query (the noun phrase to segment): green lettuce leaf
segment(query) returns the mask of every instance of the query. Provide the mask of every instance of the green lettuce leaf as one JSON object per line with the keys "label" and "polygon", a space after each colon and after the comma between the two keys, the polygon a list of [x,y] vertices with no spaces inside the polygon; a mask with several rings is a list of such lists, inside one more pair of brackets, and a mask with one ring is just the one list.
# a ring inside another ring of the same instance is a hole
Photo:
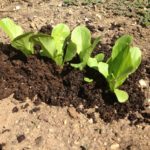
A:
{"label": "green lettuce leaf", "polygon": [[72,32],[71,37],[71,41],[76,45],[77,49],[77,53],[79,54],[84,51],[88,49],[91,45],[91,35],[90,31],[84,26],[83,25],[76,27]]}
{"label": "green lettuce leaf", "polygon": [[98,61],[96,62],[102,62],[104,59],[105,55],[102,53],[97,54],[94,58]]}
{"label": "green lettuce leaf", "polygon": [[28,32],[30,33],[26,33],[16,37],[15,39],[11,41],[11,45],[15,48],[21,51],[23,52],[21,53],[23,53],[27,56],[33,54],[34,54],[34,50],[33,45],[34,47],[34,42],[32,41],[30,41],[30,37],[33,36],[34,33],[32,32]]}
{"label": "green lettuce leaf", "polygon": [[114,46],[113,47],[111,56],[108,60],[108,63],[114,60],[118,55],[119,54],[121,54],[119,53],[125,50],[125,49],[129,49],[129,48],[131,45],[132,41],[132,37],[129,35],[124,35],[122,36],[116,41]]}
{"label": "green lettuce leaf", "polygon": [[64,62],[66,62],[72,60],[73,58],[76,54],[76,45],[74,43],[73,44],[71,40],[69,44],[68,43],[67,49],[65,55]]}
{"label": "green lettuce leaf", "polygon": [[9,18],[3,18],[5,19],[1,19],[0,22],[0,27],[9,37],[11,41],[17,37],[18,36],[22,34],[23,34],[23,29],[19,26],[14,23],[14,21],[13,21]]}
{"label": "green lettuce leaf", "polygon": [[77,64],[72,64],[70,65],[76,68],[80,68],[78,69],[83,70],[84,67],[88,64],[90,66],[95,65],[95,61],[94,63],[95,60],[91,58],[92,59],[89,59],[91,55],[92,52],[100,40],[100,37],[99,37],[95,39],[92,45],[90,45],[90,47],[80,52],[80,55],[79,53],[81,63]]}
{"label": "green lettuce leaf", "polygon": [[57,53],[58,55],[62,55],[63,57],[64,52],[63,47],[64,49],[65,41],[70,34],[70,30],[68,26],[62,23],[57,25],[53,28],[51,36],[54,38],[56,45]]}
{"label": "green lettuce leaf", "polygon": [[117,98],[120,103],[123,103],[127,101],[129,97],[127,92],[123,91],[124,90],[115,89],[114,92]]}
{"label": "green lettuce leaf", "polygon": [[120,52],[116,58],[109,64],[109,74],[113,74],[113,75],[115,79],[114,89],[115,88],[116,88],[123,84],[123,83],[126,79],[131,73],[135,72],[135,71],[139,66],[141,62],[141,52],[139,48],[135,47],[130,47],[132,48],[128,48]]}
{"label": "green lettuce leaf", "polygon": [[93,82],[93,79],[86,77],[84,77],[84,81],[89,83]]}
{"label": "green lettuce leaf", "polygon": [[107,79],[109,74],[108,70],[109,66],[108,64],[103,62],[99,62],[98,65],[98,71]]}
{"label": "green lettuce leaf", "polygon": [[56,44],[54,39],[49,35],[44,34],[40,33],[37,34],[31,37],[31,41],[34,41],[36,45],[37,44],[38,44],[40,45],[42,50],[40,52],[42,56],[46,56],[54,60],[55,59],[56,51]]}

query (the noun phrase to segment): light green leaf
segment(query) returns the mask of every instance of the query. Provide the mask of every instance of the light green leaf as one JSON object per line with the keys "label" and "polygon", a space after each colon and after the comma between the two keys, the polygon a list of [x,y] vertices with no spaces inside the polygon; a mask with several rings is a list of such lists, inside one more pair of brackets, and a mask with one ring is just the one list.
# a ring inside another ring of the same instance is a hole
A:
{"label": "light green leaf", "polygon": [[94,49],[98,43],[100,39],[100,37],[99,37],[95,39],[93,43],[90,47],[83,51],[81,51],[80,55],[79,53],[81,63],[77,64],[72,64],[71,66],[75,67],[76,68],[80,68],[78,69],[83,70],[83,68],[87,65],[88,61],[89,60],[89,65],[93,66],[92,65],[91,63],[95,64],[93,63],[95,62],[90,62],[94,59],[90,59],[90,61],[89,59],[91,54]]}
{"label": "light green leaf", "polygon": [[33,36],[34,33],[30,32],[28,33],[26,33],[22,35],[16,37],[11,43],[12,46],[17,49],[21,51],[23,52],[21,53],[23,53],[27,56],[33,54],[34,52],[34,47],[33,49],[34,42],[32,41],[30,41],[30,37]]}
{"label": "light green leaf", "polygon": [[71,66],[75,68],[79,68],[79,70],[83,70],[83,69],[85,65],[82,61],[81,63],[75,64],[71,64]]}
{"label": "light green leaf", "polygon": [[108,74],[109,76],[108,70],[108,66],[109,68],[108,64],[103,62],[99,62],[98,65],[98,70],[107,80]]}
{"label": "light green leaf", "polygon": [[84,81],[89,83],[93,82],[93,79],[86,77],[84,77]]}
{"label": "light green leaf", "polygon": [[70,42],[67,48],[65,56],[64,61],[65,62],[72,60],[72,59],[76,54],[76,45],[74,43]]}
{"label": "light green leaf", "polygon": [[14,21],[13,21],[9,18],[3,18],[5,19],[1,19],[0,22],[0,27],[9,37],[11,41],[18,36],[22,34],[23,34],[23,29],[19,26],[14,23]]}
{"label": "light green leaf", "polygon": [[38,43],[41,47],[42,48],[41,53],[42,56],[46,56],[54,60],[56,52],[56,45],[54,39],[49,35],[44,34],[40,33],[37,34],[31,37],[31,41],[32,39],[37,45]]}
{"label": "light green leaf", "polygon": [[108,78],[109,81],[110,79],[109,85],[113,91],[116,87],[117,88],[123,84],[128,77],[128,74],[127,74],[123,76],[121,76],[121,77],[116,79],[114,76],[113,79],[110,75]]}
{"label": "light green leaf", "polygon": [[94,58],[96,58],[97,62],[100,62],[104,60],[105,55],[102,53],[97,54]]}
{"label": "light green leaf", "polygon": [[91,68],[98,70],[98,63],[96,59],[97,58],[93,58],[91,56],[88,60],[87,65]]}
{"label": "light green leaf", "polygon": [[132,70],[131,72],[130,70],[130,74],[136,71],[140,64],[142,59],[142,54],[141,50],[137,47],[131,47],[129,51],[130,51],[131,62]]}
{"label": "light green leaf", "polygon": [[94,50],[97,45],[100,41],[100,37],[96,37],[98,38],[95,38],[93,43],[92,46],[92,52]]}
{"label": "light green leaf", "polygon": [[121,51],[118,55],[109,65],[109,73],[112,73],[114,75],[115,79],[116,82],[114,87],[116,88],[120,86],[131,73],[135,72],[136,68],[137,69],[141,62],[141,52],[139,48],[135,47],[131,48],[128,48],[123,51]]}
{"label": "light green leaf", "polygon": [[[83,51],[79,54],[80,58],[81,61],[83,65],[82,66],[83,69],[87,64],[92,52],[95,48],[98,43],[99,43],[100,39],[100,37],[99,37],[95,39],[93,43],[89,48],[84,51]],[[93,64],[94,66],[94,61]]]}
{"label": "light green leaf", "polygon": [[81,52],[79,55],[80,56],[80,60],[85,62],[86,64],[88,60],[91,55],[92,51],[94,50],[96,46],[99,42],[100,41],[100,37],[99,37],[95,39],[92,45],[89,45],[91,46],[86,49],[82,51]]}
{"label": "light green leaf", "polygon": [[45,56],[51,58],[54,62],[55,60],[56,64],[62,66],[63,64],[63,54],[58,54],[57,52],[55,40],[49,35],[38,33],[38,34],[32,37],[31,40],[33,40],[35,43],[40,45],[42,49],[40,52],[41,56]]}
{"label": "light green leaf", "polygon": [[87,50],[91,45],[91,34],[87,27],[81,25],[81,26],[76,27],[72,32],[71,37],[72,42],[76,45],[77,49],[77,53],[80,54],[80,52]]}
{"label": "light green leaf", "polygon": [[57,54],[59,55],[60,54],[64,55],[63,54],[63,46],[64,48],[66,38],[70,35],[70,30],[68,26],[62,23],[58,24],[53,28],[51,36],[53,37],[56,43]]}
{"label": "light green leaf", "polygon": [[116,41],[114,46],[113,46],[111,58],[108,60],[108,62],[113,61],[118,55],[119,53],[120,55],[120,52],[124,51],[124,50],[129,48],[132,42],[132,37],[128,35],[124,35],[122,36]]}
{"label": "light green leaf", "polygon": [[123,91],[124,90],[115,89],[114,92],[117,98],[120,103],[123,103],[127,101],[129,97],[127,92]]}
{"label": "light green leaf", "polygon": [[102,61],[104,58],[104,54],[100,53],[101,54],[97,54],[94,58],[90,57],[88,60],[87,65],[92,68],[98,70],[98,63]]}
{"label": "light green leaf", "polygon": [[55,61],[57,65],[62,66],[63,66],[63,56],[61,54],[57,54],[54,59],[54,61]]}

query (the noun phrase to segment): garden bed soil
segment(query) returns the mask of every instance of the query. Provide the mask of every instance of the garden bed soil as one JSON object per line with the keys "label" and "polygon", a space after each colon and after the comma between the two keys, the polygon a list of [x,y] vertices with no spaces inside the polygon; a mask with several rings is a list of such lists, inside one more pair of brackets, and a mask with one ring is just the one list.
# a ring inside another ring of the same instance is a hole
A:
{"label": "garden bed soil", "polygon": [[[108,122],[126,117],[128,113],[129,120],[137,122],[139,118],[135,115],[135,112],[139,112],[143,117],[143,121],[150,123],[145,113],[145,109],[144,102],[146,98],[139,85],[139,80],[145,78],[149,78],[149,61],[143,61],[140,67],[137,72],[132,75],[121,88],[125,90],[129,93],[129,98],[128,102],[124,104],[118,103],[116,97],[111,93],[108,90],[107,84],[105,80],[98,72],[93,70],[94,69],[87,68],[83,71],[76,70],[68,65],[65,65],[64,68],[61,68],[47,58],[40,57],[37,53],[37,55],[30,56],[27,58],[21,53],[13,48],[9,45],[2,45],[0,53],[0,64],[1,68],[0,73],[0,87],[1,91],[0,96],[1,99],[5,98],[14,93],[14,98],[20,100],[24,100],[27,98],[37,101],[41,101],[54,106],[74,106],[77,111],[85,113],[85,109],[91,108],[95,108],[95,111],[99,112],[100,116],[104,121]],[[84,80],[84,76],[95,79],[93,83],[86,83]],[[106,49],[101,49],[99,50],[109,54],[109,51]],[[139,121],[141,122],[141,118]]]}
{"label": "garden bed soil", "polygon": [[[97,150],[102,149],[134,149],[149,150],[150,144],[149,140],[150,120],[149,110],[150,104],[148,100],[150,97],[149,91],[150,67],[150,48],[148,43],[150,43],[150,36],[149,27],[143,27],[137,24],[137,18],[120,16],[115,15],[111,9],[107,10],[103,4],[92,6],[63,6],[62,0],[48,1],[20,1],[18,0],[14,1],[6,0],[0,3],[1,10],[0,18],[6,17],[10,17],[23,26],[26,31],[35,30],[40,30],[42,26],[42,32],[49,32],[51,27],[45,28],[49,25],[55,25],[61,22],[65,22],[72,28],[80,24],[85,24],[91,30],[93,37],[101,35],[101,41],[93,55],[99,52],[104,52],[107,59],[111,53],[111,49],[116,39],[123,34],[131,34],[134,38],[134,45],[138,46],[142,51],[143,58],[142,63],[137,71],[132,75],[128,79],[121,88],[128,92],[130,97],[128,102],[124,104],[119,104],[116,100],[115,96],[107,91],[107,84],[103,78],[98,73],[87,68],[82,72],[73,69],[66,64],[62,70],[47,58],[41,58],[37,55],[26,58],[18,51],[14,50],[9,44],[1,44],[0,47],[0,99],[0,114],[0,149],[36,149],[53,150],[62,149],[66,150],[71,149],[93,149]],[[94,82],[89,84],[83,81],[84,76],[91,76],[95,78]],[[0,30],[2,40],[6,43],[10,43],[7,38]],[[144,80],[144,87],[139,83],[140,79]]]}

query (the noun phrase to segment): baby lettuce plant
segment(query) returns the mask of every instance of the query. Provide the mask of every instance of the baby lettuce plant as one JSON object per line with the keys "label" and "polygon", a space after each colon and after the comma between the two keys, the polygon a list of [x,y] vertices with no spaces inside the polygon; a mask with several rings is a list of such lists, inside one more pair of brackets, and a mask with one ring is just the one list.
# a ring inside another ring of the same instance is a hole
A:
{"label": "baby lettuce plant", "polygon": [[64,62],[71,60],[75,54],[74,55],[75,50],[74,45],[70,45],[68,46],[68,50],[64,50],[67,43],[66,41],[68,38],[70,34],[70,30],[68,26],[62,23],[57,25],[53,28],[51,35],[50,35],[39,33],[31,37],[31,40],[35,42],[35,43],[40,45],[41,47],[40,55],[45,56],[50,58],[54,61],[55,61],[57,65],[62,66],[64,65]]}
{"label": "baby lettuce plant", "polygon": [[125,91],[118,89],[125,81],[127,79],[129,75],[136,71],[136,70],[139,66],[141,62],[141,52],[139,48],[137,47],[132,47],[131,45],[132,41],[132,37],[128,35],[124,35],[118,39],[113,47],[111,57],[107,60],[106,64],[105,62],[99,62],[97,66],[97,64],[92,65],[91,62],[89,65],[94,68],[98,70],[106,79],[108,83],[110,90],[115,93],[116,96],[119,102],[122,103],[127,101],[129,96],[128,95]]}
{"label": "baby lettuce plant", "polygon": [[88,61],[97,61],[99,62],[103,60],[104,56],[104,54],[100,54],[96,56],[94,57],[96,58],[91,58],[91,54],[94,49],[99,42],[100,41],[100,37],[96,38],[94,42],[93,43],[92,45],[91,42],[91,34],[89,30],[89,29],[84,26],[81,25],[81,26],[76,27],[72,32],[71,36],[71,40],[70,45],[75,45],[76,50],[75,50],[79,56],[81,62],[77,64],[72,64],[70,65],[76,68],[79,68],[80,70],[84,70],[83,69],[88,63]]}
{"label": "baby lettuce plant", "polygon": [[34,44],[33,42],[29,40],[31,36],[33,36],[34,33],[30,32],[26,33],[24,33],[23,29],[18,25],[13,22],[15,21],[12,21],[12,20],[8,18],[5,18],[0,20],[0,28],[7,34],[10,39],[12,47],[17,48],[15,49],[19,50],[27,56],[33,54],[34,52],[33,46]]}
{"label": "baby lettuce plant", "polygon": [[17,37],[18,36],[24,33],[23,29],[18,25],[15,24],[13,20],[12,22],[12,20],[8,18],[3,18],[5,19],[1,19],[0,22],[0,26],[4,32],[8,35],[11,41]]}

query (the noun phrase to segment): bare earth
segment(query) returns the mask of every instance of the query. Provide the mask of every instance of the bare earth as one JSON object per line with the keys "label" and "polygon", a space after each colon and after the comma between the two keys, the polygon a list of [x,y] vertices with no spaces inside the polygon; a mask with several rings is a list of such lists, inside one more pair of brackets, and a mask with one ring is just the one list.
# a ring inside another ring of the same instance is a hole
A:
{"label": "bare earth", "polygon": [[[136,126],[131,126],[129,121],[126,118],[118,121],[119,122],[114,121],[111,123],[106,123],[102,121],[96,113],[97,119],[96,117],[97,123],[93,123],[93,119],[88,119],[85,115],[77,113],[74,108],[63,107],[65,108],[48,106],[43,103],[37,106],[28,99],[24,102],[20,102],[14,99],[10,95],[10,97],[0,101],[0,150],[77,150],[150,150],[150,126],[147,124],[140,124]],[[116,33],[128,33],[134,36],[134,43],[140,47],[143,52],[143,59],[150,59],[150,28],[144,28],[137,24],[134,18],[129,18],[122,16],[114,16],[110,11],[106,13],[106,10],[100,5],[91,7],[85,6],[76,6],[62,7],[62,0],[44,0],[46,1],[38,0],[37,1],[31,0],[0,0],[0,18],[6,17],[10,17],[23,26],[26,31],[31,30],[39,30],[43,25],[50,24],[54,25],[61,22],[67,23],[72,28],[78,24],[83,23],[84,25],[86,21],[90,21],[95,28],[96,29],[92,36],[99,35],[102,37],[102,43],[108,43]],[[149,79],[144,79],[149,83],[145,91],[147,99],[150,99],[150,92]],[[8,41],[4,34],[0,31],[1,35],[0,40],[8,43]],[[121,26],[111,29],[112,23]],[[104,31],[98,30],[98,26],[103,27]],[[150,109],[150,100],[148,103]]]}

